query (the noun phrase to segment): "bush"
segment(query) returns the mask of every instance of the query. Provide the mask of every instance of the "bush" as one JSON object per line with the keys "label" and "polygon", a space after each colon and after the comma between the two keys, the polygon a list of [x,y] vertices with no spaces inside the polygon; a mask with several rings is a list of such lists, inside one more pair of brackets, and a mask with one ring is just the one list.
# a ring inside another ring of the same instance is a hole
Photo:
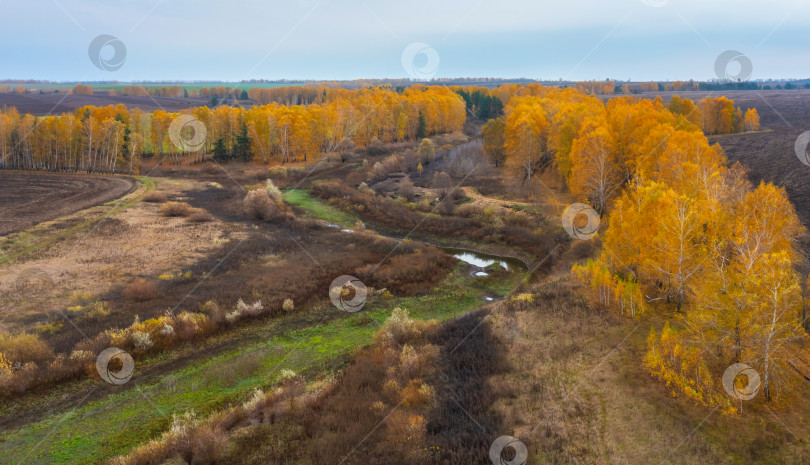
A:
{"label": "bush", "polygon": [[435,146],[431,140],[426,138],[422,140],[420,144],[418,149],[419,161],[424,165],[432,163],[435,159]]}
{"label": "bush", "polygon": [[439,169],[448,173],[453,177],[460,178],[468,175],[474,171],[483,169],[489,166],[489,161],[484,153],[482,143],[479,139],[454,148],[446,155],[436,162],[432,169]]}
{"label": "bush", "polygon": [[149,191],[143,198],[143,202],[157,203],[161,203],[167,201],[167,195],[163,192],[153,191]]}
{"label": "bush", "polygon": [[378,179],[387,177],[391,173],[397,172],[402,170],[402,157],[395,154],[385,158],[385,159],[380,162],[375,163],[372,168],[372,177]]}
{"label": "bush", "polygon": [[594,251],[594,247],[592,241],[576,241],[571,245],[570,251],[571,257],[575,260],[579,260],[593,256]]}
{"label": "bush", "polygon": [[384,145],[376,136],[369,142],[367,152],[371,155],[379,155],[385,153],[386,150]]}
{"label": "bush", "polygon": [[38,336],[31,334],[23,334],[13,335],[5,333],[0,333],[0,353],[12,364],[19,364],[29,362],[34,362],[40,364],[53,358],[54,354],[52,349],[44,342],[39,340]]}
{"label": "bush", "polygon": [[225,312],[213,301],[209,300],[200,307],[200,309],[203,314],[207,315],[211,322],[217,324],[221,322],[225,317]]}
{"label": "bush", "polygon": [[420,337],[422,329],[420,323],[410,318],[407,310],[396,307],[389,318],[383,324],[374,336],[374,342],[378,344],[393,346],[400,346],[409,341]]}
{"label": "bush", "polygon": [[349,138],[343,138],[335,148],[335,151],[343,153],[352,152],[355,148],[355,143]]}
{"label": "bush", "polygon": [[290,312],[294,310],[294,303],[292,299],[288,298],[284,300],[282,307],[285,312]]}
{"label": "bush", "polygon": [[195,212],[188,217],[188,221],[191,222],[196,223],[209,222],[214,220],[214,217],[206,211],[199,209],[195,209]]}
{"label": "bush", "polygon": [[441,172],[437,172],[434,176],[432,182],[432,187],[440,189],[448,189],[452,187],[452,181],[450,177],[447,173]]}
{"label": "bush", "polygon": [[398,195],[399,195],[410,200],[415,194],[415,188],[413,183],[409,177],[405,177],[399,181],[397,191]]}
{"label": "bush", "polygon": [[191,432],[190,449],[191,447],[191,459],[190,463],[202,465],[215,463],[224,450],[228,439],[227,433],[218,428],[213,427],[209,425],[200,425]]}
{"label": "bush", "polygon": [[240,298],[237,303],[237,309],[241,315],[256,316],[262,313],[264,308],[261,301],[257,301],[252,304],[248,305]]}
{"label": "bush", "polygon": [[284,212],[279,207],[271,198],[266,190],[253,190],[248,193],[243,202],[245,212],[248,217],[253,220],[274,221],[284,216]]}
{"label": "bush", "polygon": [[186,217],[192,214],[195,210],[188,204],[184,202],[167,202],[160,207],[160,212],[162,216],[169,217]]}
{"label": "bush", "polygon": [[272,180],[267,179],[266,184],[266,191],[268,195],[277,205],[283,203],[283,196],[280,190],[273,184]]}
{"label": "bush", "polygon": [[420,163],[418,154],[413,151],[408,151],[401,155],[401,159],[400,170],[408,172],[412,172],[417,171],[418,167]]}
{"label": "bush", "polygon": [[153,342],[149,333],[137,331],[132,332],[132,338],[135,348],[141,350],[145,351],[152,347]]}
{"label": "bush", "polygon": [[158,294],[158,287],[153,282],[142,279],[137,279],[128,285],[122,292],[122,296],[126,299],[139,302],[146,301],[156,298]]}
{"label": "bush", "polygon": [[267,174],[269,177],[280,178],[286,178],[288,174],[287,168],[284,166],[275,166],[269,168]]}
{"label": "bush", "polygon": [[210,321],[207,315],[201,313],[183,312],[176,317],[177,325],[175,331],[182,340],[186,340],[203,333],[207,332],[212,326]]}

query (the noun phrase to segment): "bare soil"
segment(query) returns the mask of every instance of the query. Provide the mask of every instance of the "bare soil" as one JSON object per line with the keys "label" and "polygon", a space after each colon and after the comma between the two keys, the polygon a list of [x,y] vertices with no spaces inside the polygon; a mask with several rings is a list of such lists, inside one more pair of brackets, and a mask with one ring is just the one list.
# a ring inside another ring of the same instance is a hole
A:
{"label": "bare soil", "polygon": [[106,177],[87,175],[0,171],[0,236],[24,229],[41,222],[73,213],[127,194],[134,189],[135,183],[131,178],[121,177]]}
{"label": "bare soil", "polygon": [[21,114],[27,113],[35,116],[56,115],[64,113],[71,113],[85,105],[102,106],[124,104],[130,109],[139,108],[145,112],[152,112],[156,110],[177,111],[182,109],[206,105],[210,100],[203,98],[184,98],[140,96],[111,96],[104,92],[98,93],[91,96],[85,95],[67,95],[63,92],[57,93],[40,93],[21,94],[11,93],[0,93],[0,106],[16,107]]}

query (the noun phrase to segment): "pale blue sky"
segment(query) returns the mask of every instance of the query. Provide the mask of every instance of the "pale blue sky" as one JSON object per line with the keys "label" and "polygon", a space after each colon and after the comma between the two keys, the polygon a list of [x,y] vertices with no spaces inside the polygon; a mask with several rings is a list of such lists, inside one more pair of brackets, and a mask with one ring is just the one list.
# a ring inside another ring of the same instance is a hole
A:
{"label": "pale blue sky", "polygon": [[[57,80],[145,80],[340,79],[409,77],[402,63],[402,52],[413,42],[427,43],[435,50],[439,65],[428,72],[437,77],[518,77],[583,80],[608,78],[641,80],[714,79],[714,61],[719,54],[732,48],[748,56],[753,64],[752,78],[810,78],[810,2],[779,0],[583,0],[561,1],[515,0],[411,0],[407,1],[355,0],[216,1],[212,0],[0,0],[0,78],[27,78]],[[127,53],[124,65],[117,71],[102,71],[88,57],[88,44],[100,34],[112,34],[125,44]],[[417,70],[427,58],[422,55],[415,57]]]}

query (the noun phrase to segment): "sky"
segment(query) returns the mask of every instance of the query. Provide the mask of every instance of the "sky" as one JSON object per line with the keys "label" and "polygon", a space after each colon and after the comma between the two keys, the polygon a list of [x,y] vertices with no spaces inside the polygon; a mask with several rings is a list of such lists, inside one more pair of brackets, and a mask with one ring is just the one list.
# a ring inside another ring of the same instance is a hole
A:
{"label": "sky", "polygon": [[545,80],[706,80],[718,78],[715,63],[729,49],[738,52],[725,68],[728,77],[742,73],[751,79],[810,78],[810,2],[803,0],[413,0],[405,1],[367,0],[0,0],[0,79],[38,79],[58,81],[218,80],[279,79],[337,80],[371,78],[522,77]]}

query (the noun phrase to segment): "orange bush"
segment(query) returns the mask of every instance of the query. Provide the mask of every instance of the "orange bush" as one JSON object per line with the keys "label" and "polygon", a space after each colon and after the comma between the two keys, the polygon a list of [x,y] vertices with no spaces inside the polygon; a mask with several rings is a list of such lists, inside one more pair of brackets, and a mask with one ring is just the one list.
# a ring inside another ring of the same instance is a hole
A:
{"label": "orange bush", "polygon": [[161,215],[168,217],[186,217],[192,214],[194,210],[190,205],[184,202],[167,202],[161,206],[160,211]]}
{"label": "orange bush", "polygon": [[163,192],[153,191],[149,191],[143,198],[143,202],[157,203],[161,203],[167,201],[167,195]]}
{"label": "orange bush", "polygon": [[145,301],[153,299],[158,296],[158,287],[152,282],[142,279],[137,279],[126,287],[122,292],[122,297],[129,300],[136,301]]}
{"label": "orange bush", "polygon": [[36,335],[30,334],[23,334],[13,335],[0,333],[0,351],[11,364],[20,363],[33,362],[39,364],[52,359],[54,355],[53,350],[44,342],[40,340]]}

